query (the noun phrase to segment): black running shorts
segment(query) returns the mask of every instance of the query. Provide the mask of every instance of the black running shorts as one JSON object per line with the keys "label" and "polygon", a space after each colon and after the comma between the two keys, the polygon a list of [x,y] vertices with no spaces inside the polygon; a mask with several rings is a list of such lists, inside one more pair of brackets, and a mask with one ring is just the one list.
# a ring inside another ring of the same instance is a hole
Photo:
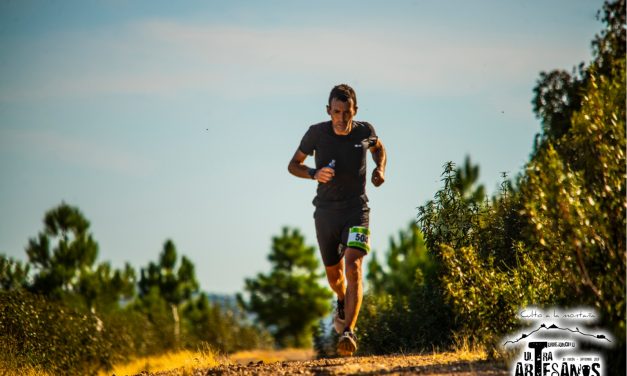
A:
{"label": "black running shorts", "polygon": [[338,264],[344,255],[345,247],[357,248],[367,254],[369,250],[369,215],[370,209],[367,207],[357,206],[355,207],[342,209],[328,208],[316,208],[314,215],[317,238],[323,262],[326,267]]}

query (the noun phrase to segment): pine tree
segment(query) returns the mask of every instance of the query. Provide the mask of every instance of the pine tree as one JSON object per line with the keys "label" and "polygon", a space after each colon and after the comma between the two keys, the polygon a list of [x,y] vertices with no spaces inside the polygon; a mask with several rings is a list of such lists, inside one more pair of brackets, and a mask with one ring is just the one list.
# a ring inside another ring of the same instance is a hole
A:
{"label": "pine tree", "polygon": [[158,264],[150,262],[147,268],[142,268],[138,285],[140,297],[147,301],[150,300],[152,305],[158,303],[151,301],[159,297],[165,301],[171,309],[172,319],[174,323],[173,331],[174,337],[174,345],[179,347],[180,341],[180,325],[179,308],[182,303],[189,300],[192,296],[192,294],[198,291],[198,284],[195,274],[195,268],[192,262],[184,255],[181,259],[181,263],[177,270],[177,255],[176,248],[173,242],[168,239],[165,243]]}
{"label": "pine tree", "polygon": [[433,262],[428,255],[421,231],[416,224],[412,222],[407,229],[399,231],[397,239],[391,237],[390,239],[388,251],[386,255],[386,270],[381,266],[375,257],[372,258],[368,265],[369,272],[367,277],[370,283],[369,288],[374,292],[402,296],[407,296],[419,285],[424,284],[424,273],[431,273],[434,267]]}
{"label": "pine tree", "polygon": [[29,271],[29,265],[5,256],[6,255],[0,254],[0,290],[15,290],[23,288],[29,284],[27,279]]}
{"label": "pine tree", "polygon": [[47,212],[44,218],[44,230],[38,234],[38,238],[31,238],[26,250],[30,263],[36,271],[31,289],[45,295],[59,295],[76,291],[81,275],[91,272],[98,253],[98,245],[89,232],[90,224],[79,209],[63,202],[57,207]]}
{"label": "pine tree", "polygon": [[250,295],[250,300],[246,303],[240,295],[239,299],[247,310],[255,314],[258,321],[269,328],[278,345],[285,347],[291,346],[302,347],[311,345],[311,337],[316,321],[331,311],[329,301],[331,297],[329,290],[319,285],[319,280],[323,275],[318,271],[319,263],[315,255],[314,248],[306,245],[304,238],[297,229],[283,228],[281,235],[273,238],[271,252],[268,257],[272,265],[272,271],[268,274],[258,274],[256,278],[246,279],[245,289]]}
{"label": "pine tree", "polygon": [[[63,203],[47,212],[44,217],[44,230],[40,232],[36,238],[31,238],[25,250],[30,261],[23,269],[18,263],[6,271],[13,274],[13,278],[21,277],[23,285],[32,291],[49,297],[66,299],[93,311],[97,308],[102,309],[114,309],[121,298],[133,298],[135,291],[135,271],[128,263],[123,270],[113,270],[109,263],[95,264],[99,247],[89,230],[90,224],[79,208]],[[28,270],[35,270],[31,283],[28,277]]]}

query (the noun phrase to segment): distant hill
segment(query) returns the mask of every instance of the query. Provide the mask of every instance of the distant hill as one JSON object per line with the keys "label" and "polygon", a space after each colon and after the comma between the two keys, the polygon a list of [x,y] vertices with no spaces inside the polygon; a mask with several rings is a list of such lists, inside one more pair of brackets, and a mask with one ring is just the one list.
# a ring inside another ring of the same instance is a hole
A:
{"label": "distant hill", "polygon": [[220,307],[224,308],[237,309],[237,301],[235,295],[222,294],[210,293],[204,293],[207,295],[208,299],[211,303],[216,303],[220,305]]}

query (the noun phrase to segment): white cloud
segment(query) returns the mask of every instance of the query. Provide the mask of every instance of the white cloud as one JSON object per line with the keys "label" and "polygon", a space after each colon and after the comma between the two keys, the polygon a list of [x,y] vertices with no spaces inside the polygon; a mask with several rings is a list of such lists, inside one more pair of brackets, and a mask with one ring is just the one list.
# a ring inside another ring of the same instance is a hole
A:
{"label": "white cloud", "polygon": [[427,30],[389,30],[384,34],[360,28],[342,30],[308,27],[281,29],[267,29],[218,25],[193,25],[161,20],[153,20],[136,23],[113,34],[73,35],[49,42],[53,45],[37,60],[40,51],[34,50],[34,69],[39,71],[39,80],[26,79],[15,87],[0,88],[0,99],[5,100],[33,97],[74,96],[127,93],[174,95],[183,91],[197,90],[226,95],[240,95],[247,92],[262,96],[274,93],[298,90],[302,84],[319,81],[332,82],[339,80],[368,82],[369,86],[401,90],[430,95],[461,95],[508,83],[526,83],[540,71],[551,67],[570,66],[571,62],[580,60],[587,47],[576,48],[562,45],[556,49],[556,42],[548,38],[513,41],[511,35],[485,38],[471,32],[452,31],[446,34]]}
{"label": "white cloud", "polygon": [[423,30],[413,33],[389,30],[384,34],[359,28],[342,31],[325,29],[307,28],[273,30],[216,26],[196,26],[164,21],[153,21],[141,24],[139,28],[144,35],[148,35],[167,46],[185,61],[217,69],[226,65],[233,66],[233,73],[247,72],[272,73],[277,75],[288,74],[322,77],[329,75],[347,75],[386,87],[393,87],[428,92],[446,92],[454,95],[456,90],[479,88],[504,80],[511,81],[528,80],[520,76],[530,71],[536,72],[546,67],[547,61],[570,63],[581,51],[562,46],[558,50],[549,38],[518,42],[508,37],[480,38],[470,32],[464,35],[446,34],[434,35],[434,31]]}
{"label": "white cloud", "polygon": [[145,176],[154,172],[156,168],[155,162],[130,152],[98,142],[47,130],[16,130],[0,129],[0,150],[22,153],[27,150],[29,155],[36,155],[47,160],[103,171],[112,172],[127,176]]}

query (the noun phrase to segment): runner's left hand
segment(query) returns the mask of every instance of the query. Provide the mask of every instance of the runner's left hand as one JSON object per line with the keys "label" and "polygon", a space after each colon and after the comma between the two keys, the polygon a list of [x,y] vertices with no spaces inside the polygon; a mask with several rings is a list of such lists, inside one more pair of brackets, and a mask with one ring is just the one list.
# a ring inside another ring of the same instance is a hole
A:
{"label": "runner's left hand", "polygon": [[376,168],[373,172],[371,181],[375,187],[378,187],[385,182],[384,172],[379,168]]}

